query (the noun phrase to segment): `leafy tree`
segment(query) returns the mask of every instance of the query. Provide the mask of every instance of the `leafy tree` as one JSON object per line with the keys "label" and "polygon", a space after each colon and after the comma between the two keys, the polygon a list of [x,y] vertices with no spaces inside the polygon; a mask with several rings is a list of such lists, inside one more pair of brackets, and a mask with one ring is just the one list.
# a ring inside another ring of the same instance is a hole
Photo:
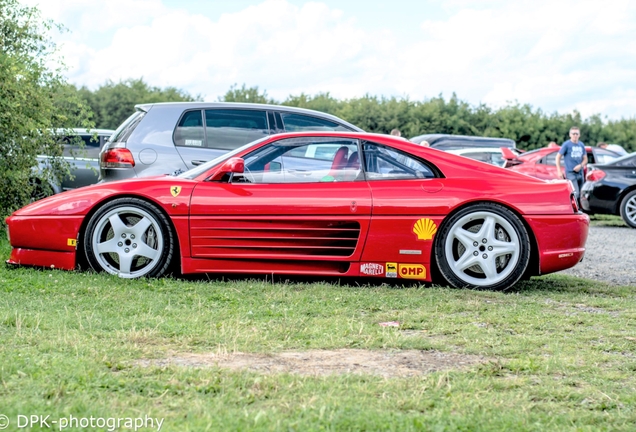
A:
{"label": "leafy tree", "polygon": [[268,97],[266,91],[261,92],[260,94],[258,86],[247,88],[244,83],[240,89],[235,83],[219,100],[223,102],[239,102],[252,103],[275,104],[278,102]]}
{"label": "leafy tree", "polygon": [[92,109],[94,122],[98,128],[115,129],[134,112],[134,105],[144,103],[172,102],[200,100],[200,96],[193,97],[186,93],[174,87],[161,88],[150,86],[140,78],[138,79],[130,79],[116,83],[109,80],[94,92],[85,87],[78,89],[79,94]]}
{"label": "leafy tree", "polygon": [[[484,104],[473,106],[461,100],[454,94],[447,100],[442,95],[422,101],[412,101],[407,98],[388,98],[369,95],[345,100],[338,100],[326,92],[314,96],[303,93],[289,96],[281,104],[311,109],[335,115],[369,132],[388,133],[394,128],[400,129],[404,137],[437,133],[511,138],[520,149],[529,150],[546,146],[551,141],[561,143],[569,138],[569,128],[575,125],[580,127],[583,141],[590,145],[603,141],[622,144],[628,151],[636,151],[636,119],[623,119],[616,121],[604,121],[598,114],[585,119],[576,111],[566,114],[546,113],[527,104],[511,103],[496,110]],[[279,103],[268,97],[266,91],[261,92],[258,87],[247,88],[244,83],[239,89],[235,83],[220,101]]]}
{"label": "leafy tree", "polygon": [[328,93],[320,93],[313,97],[304,93],[297,96],[290,96],[281,104],[283,105],[309,109],[327,113],[338,116],[345,103],[334,98]]}
{"label": "leafy tree", "polygon": [[636,151],[636,119],[621,119],[621,120],[609,122],[606,134],[602,140],[608,142],[621,144],[629,152]]}
{"label": "leafy tree", "polygon": [[[61,73],[63,65],[56,63],[55,48],[48,35],[53,29],[62,29],[50,21],[43,21],[37,8],[23,6],[16,0],[0,0],[0,216],[5,216],[28,201],[34,189],[50,180],[59,181],[70,169],[61,157],[62,145],[56,133],[59,128],[80,127],[89,127],[88,110],[77,94],[66,82]],[[49,164],[37,175],[37,155],[48,155],[52,157]],[[58,65],[51,70],[50,64]]]}

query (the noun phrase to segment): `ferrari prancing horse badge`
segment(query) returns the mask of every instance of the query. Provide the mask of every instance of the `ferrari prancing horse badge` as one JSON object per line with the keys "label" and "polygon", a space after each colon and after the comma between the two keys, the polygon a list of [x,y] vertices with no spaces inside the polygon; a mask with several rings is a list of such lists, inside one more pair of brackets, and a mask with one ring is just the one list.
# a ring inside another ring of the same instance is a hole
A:
{"label": "ferrari prancing horse badge", "polygon": [[180,193],[182,188],[180,187],[182,186],[171,186],[170,191],[173,197],[177,197]]}

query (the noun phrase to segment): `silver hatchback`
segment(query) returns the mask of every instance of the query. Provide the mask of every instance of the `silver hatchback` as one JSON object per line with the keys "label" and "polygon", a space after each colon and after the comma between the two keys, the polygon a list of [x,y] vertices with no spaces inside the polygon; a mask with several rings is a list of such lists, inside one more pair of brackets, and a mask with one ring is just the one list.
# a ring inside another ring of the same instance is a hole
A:
{"label": "silver hatchback", "polygon": [[273,105],[221,102],[215,103],[187,102],[138,104],[135,111],[115,132],[100,152],[100,178],[103,182],[135,177],[168,174],[188,170],[250,142],[274,133],[298,131],[362,131],[361,129],[334,116],[316,111],[292,107]]}

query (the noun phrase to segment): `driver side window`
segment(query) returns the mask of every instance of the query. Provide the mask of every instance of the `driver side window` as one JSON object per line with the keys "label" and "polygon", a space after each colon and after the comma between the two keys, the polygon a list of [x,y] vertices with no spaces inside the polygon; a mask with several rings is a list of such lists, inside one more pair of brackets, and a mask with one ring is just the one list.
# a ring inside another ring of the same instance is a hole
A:
{"label": "driver side window", "polygon": [[232,178],[233,182],[253,183],[262,184],[337,182],[352,181],[363,178],[361,172],[357,140],[326,137],[313,137],[311,138],[295,138],[285,139],[264,147],[244,157],[245,163],[245,169],[243,175],[236,175]]}

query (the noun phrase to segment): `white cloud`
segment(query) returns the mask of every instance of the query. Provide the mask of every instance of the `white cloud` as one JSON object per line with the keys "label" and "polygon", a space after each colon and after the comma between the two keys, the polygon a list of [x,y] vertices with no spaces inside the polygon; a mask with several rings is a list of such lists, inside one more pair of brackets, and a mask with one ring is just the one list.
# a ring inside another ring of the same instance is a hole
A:
{"label": "white cloud", "polygon": [[[445,64],[426,75],[433,87],[441,88],[446,94],[453,90],[462,98],[497,106],[513,101],[531,104],[549,111],[578,109],[585,115],[611,109],[612,82],[632,87],[636,77],[632,57],[636,6],[627,1],[606,3],[594,1],[534,1],[530,2],[461,2],[462,8],[445,21],[425,21],[422,26],[426,39],[413,45],[411,51]],[[625,117],[636,111],[636,101],[631,108],[621,102],[621,111]],[[594,109],[597,98],[599,107]]]}
{"label": "white cloud", "polygon": [[421,28],[412,30],[413,38],[406,41],[387,25],[384,29],[366,28],[365,23],[323,2],[306,2],[298,6],[286,0],[264,0],[235,13],[227,13],[213,18],[181,9],[169,9],[159,0],[112,0],[105,2],[82,0],[40,0],[44,14],[69,27],[73,33],[63,36],[62,52],[69,67],[68,76],[72,82],[94,88],[106,81],[143,77],[150,85],[178,87],[213,101],[235,83],[258,87],[281,101],[290,94],[328,92],[339,99],[365,95],[407,96],[415,100],[456,92],[459,98],[474,104],[482,102],[497,106],[513,101],[531,104],[548,112],[578,109],[585,115],[601,112],[614,117],[634,117],[636,102],[633,97],[636,80],[636,5],[627,0],[600,2],[593,0],[480,1],[457,0],[429,3],[412,12],[437,7],[444,11],[442,18],[422,19]]}
{"label": "white cloud", "polygon": [[52,19],[56,22],[64,24],[68,28],[74,30],[76,38],[84,38],[91,33],[108,31],[115,28],[131,26],[145,22],[156,16],[169,13],[160,0],[110,0],[106,1],[82,0],[22,0],[22,3],[32,6],[37,6],[45,18]]}

